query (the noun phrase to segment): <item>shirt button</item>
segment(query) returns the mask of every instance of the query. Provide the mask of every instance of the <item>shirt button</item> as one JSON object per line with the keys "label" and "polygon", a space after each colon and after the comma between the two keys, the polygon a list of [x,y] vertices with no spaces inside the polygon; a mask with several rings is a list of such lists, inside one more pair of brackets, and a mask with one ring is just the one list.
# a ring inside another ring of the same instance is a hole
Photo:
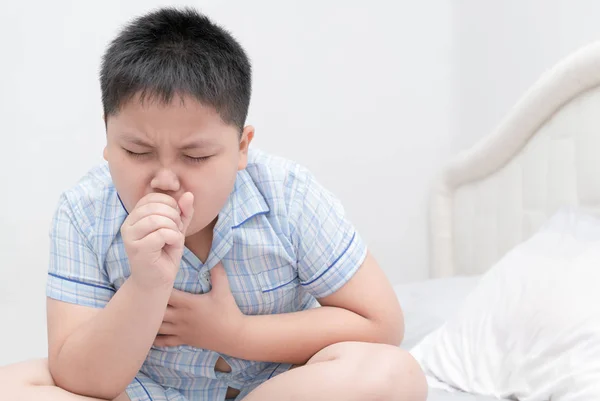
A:
{"label": "shirt button", "polygon": [[201,276],[203,281],[206,285],[210,287],[210,272],[208,271],[206,271],[201,274]]}

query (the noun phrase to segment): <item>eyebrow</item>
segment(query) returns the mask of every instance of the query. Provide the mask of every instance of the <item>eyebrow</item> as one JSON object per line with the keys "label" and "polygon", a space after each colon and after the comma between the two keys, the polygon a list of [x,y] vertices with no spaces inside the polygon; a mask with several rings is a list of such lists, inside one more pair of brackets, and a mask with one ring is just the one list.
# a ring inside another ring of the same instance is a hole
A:
{"label": "eyebrow", "polygon": [[126,135],[121,138],[128,142],[134,144],[144,147],[152,147],[152,145],[146,142],[139,138],[132,136]]}
{"label": "eyebrow", "polygon": [[204,140],[198,140],[191,142],[181,147],[182,150],[198,149],[199,148],[214,147],[215,145],[214,143]]}
{"label": "eyebrow", "polygon": [[[205,140],[197,140],[186,144],[180,148],[183,150],[188,150],[202,148],[213,147],[217,145],[213,143]],[[135,144],[141,146],[150,148],[154,146],[137,137],[128,135],[121,137],[126,141],[132,144]]]}

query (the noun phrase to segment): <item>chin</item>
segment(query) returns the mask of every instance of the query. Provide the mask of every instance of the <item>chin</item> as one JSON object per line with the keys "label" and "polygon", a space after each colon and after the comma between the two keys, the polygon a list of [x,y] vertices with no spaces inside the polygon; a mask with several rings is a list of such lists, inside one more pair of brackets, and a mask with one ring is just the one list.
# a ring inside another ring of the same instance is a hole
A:
{"label": "chin", "polygon": [[191,225],[186,232],[185,235],[186,238],[190,237],[203,232],[204,231],[208,229],[212,230],[217,221],[217,217],[216,216],[213,220],[208,222],[209,223],[201,222],[200,223],[200,224]]}
{"label": "chin", "polygon": [[202,228],[198,229],[196,228],[188,227],[188,229],[185,234],[186,239],[187,238],[195,235],[196,234],[197,234],[203,230]]}

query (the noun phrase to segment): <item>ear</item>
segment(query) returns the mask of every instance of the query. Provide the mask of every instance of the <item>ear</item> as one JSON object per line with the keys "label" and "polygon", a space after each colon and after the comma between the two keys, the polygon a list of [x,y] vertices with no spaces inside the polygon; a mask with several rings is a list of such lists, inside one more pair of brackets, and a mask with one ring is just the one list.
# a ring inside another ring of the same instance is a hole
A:
{"label": "ear", "polygon": [[[103,150],[103,157],[105,161],[108,161],[108,144],[106,144]],[[105,131],[107,131],[107,122],[106,115],[104,114],[102,114],[102,119],[104,123],[105,127]],[[109,139],[107,138],[106,138],[107,140]],[[106,133],[107,135],[107,132]]]}
{"label": "ear", "polygon": [[248,159],[248,151],[250,144],[253,140],[255,131],[253,126],[246,126],[243,131],[241,136],[239,148],[239,157],[238,170],[242,170],[246,168]]}

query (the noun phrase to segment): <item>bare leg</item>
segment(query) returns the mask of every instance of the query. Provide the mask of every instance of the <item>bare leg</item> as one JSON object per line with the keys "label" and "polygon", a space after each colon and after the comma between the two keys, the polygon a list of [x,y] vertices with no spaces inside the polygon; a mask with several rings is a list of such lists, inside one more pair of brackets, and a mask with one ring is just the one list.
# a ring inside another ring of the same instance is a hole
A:
{"label": "bare leg", "polygon": [[[70,393],[58,387],[56,387],[48,369],[47,360],[39,360],[24,362],[4,367],[0,367],[0,388],[4,396],[1,398],[14,401],[107,401],[94,398],[86,397]],[[115,401],[129,401],[129,397],[125,394],[121,394]]]}
{"label": "bare leg", "polygon": [[421,368],[409,353],[397,347],[378,344],[348,342],[333,345],[322,350],[309,360],[307,364],[279,375],[262,384],[247,396],[243,401],[298,401],[302,400],[319,401],[341,400],[354,401],[425,401],[427,397],[427,383]]}

